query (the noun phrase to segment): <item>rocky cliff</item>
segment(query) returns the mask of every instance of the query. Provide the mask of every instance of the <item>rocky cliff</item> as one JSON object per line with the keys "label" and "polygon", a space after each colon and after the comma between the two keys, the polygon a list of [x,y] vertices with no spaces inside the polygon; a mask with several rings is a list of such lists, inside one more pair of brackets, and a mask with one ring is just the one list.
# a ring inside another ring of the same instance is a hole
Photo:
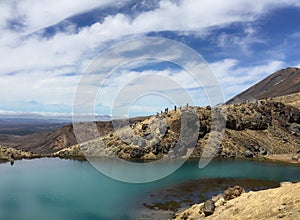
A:
{"label": "rocky cliff", "polygon": [[[193,135],[197,135],[196,146],[190,157],[201,157],[203,150],[209,140],[210,135],[213,135],[213,140],[220,141],[220,145],[215,150],[215,157],[245,157],[250,158],[264,156],[270,154],[295,154],[299,152],[300,140],[300,110],[292,106],[285,105],[275,101],[262,100],[256,103],[249,103],[226,105],[218,107],[219,111],[223,112],[222,117],[219,121],[224,121],[225,127],[223,136],[221,132],[212,131],[211,124],[213,110],[209,106],[204,108],[196,107],[191,107],[180,110],[167,112],[159,116],[154,116],[134,124],[130,127],[123,128],[118,131],[97,139],[60,151],[61,154],[75,154],[71,151],[78,151],[79,147],[86,155],[99,157],[114,156],[125,159],[158,159],[164,157],[185,157],[190,153],[190,149],[187,143],[192,139]],[[186,120],[182,123],[182,115],[190,111],[195,111],[199,118],[198,123],[193,118]],[[182,137],[182,131],[199,126],[196,133],[191,133],[190,136]]]}

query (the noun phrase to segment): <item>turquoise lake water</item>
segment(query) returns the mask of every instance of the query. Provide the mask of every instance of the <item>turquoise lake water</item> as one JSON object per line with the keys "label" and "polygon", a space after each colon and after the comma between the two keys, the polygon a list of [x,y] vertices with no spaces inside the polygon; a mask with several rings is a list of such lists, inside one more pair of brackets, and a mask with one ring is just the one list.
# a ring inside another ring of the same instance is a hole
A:
{"label": "turquoise lake water", "polygon": [[46,158],[44,159],[24,160],[18,161],[12,166],[8,163],[0,164],[0,220],[53,220],[68,219],[72,220],[115,219],[132,219],[144,196],[150,192],[175,183],[180,183],[197,179],[220,178],[245,178],[263,180],[288,181],[300,181],[300,167],[288,165],[253,161],[243,160],[215,160],[203,169],[198,169],[198,161],[190,161],[186,163],[174,173],[167,177],[158,181],[144,184],[134,184],[119,182],[109,178],[102,174],[87,162]]}

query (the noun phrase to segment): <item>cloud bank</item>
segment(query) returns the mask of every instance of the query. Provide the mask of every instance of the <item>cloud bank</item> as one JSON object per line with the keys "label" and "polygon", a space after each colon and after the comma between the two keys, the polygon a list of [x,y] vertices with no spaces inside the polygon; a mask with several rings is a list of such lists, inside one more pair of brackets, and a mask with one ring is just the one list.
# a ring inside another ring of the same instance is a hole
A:
{"label": "cloud bank", "polygon": [[[281,8],[300,8],[299,0],[285,0],[281,1],[265,0],[261,1],[231,0],[225,2],[220,0],[202,1],[184,0],[180,1],[160,0],[158,6],[146,11],[142,11],[134,16],[125,12],[118,12],[119,8],[128,6],[131,1],[87,0],[72,1],[68,0],[60,2],[48,0],[43,1],[25,0],[23,1],[0,1],[0,55],[1,59],[0,72],[0,93],[2,102],[0,109],[17,110],[22,111],[24,103],[35,102],[45,106],[69,106],[69,110],[63,109],[70,114],[74,94],[81,74],[95,57],[115,43],[154,33],[158,36],[167,37],[185,43],[189,43],[193,40],[197,42],[189,45],[199,52],[213,50],[206,53],[214,54],[214,58],[208,61],[219,80],[227,99],[273,72],[288,65],[299,65],[299,60],[287,61],[286,55],[296,49],[290,48],[282,50],[287,40],[296,42],[300,28],[295,28],[294,34],[285,39],[276,39],[281,41],[282,46],[274,49],[270,43],[272,36],[264,37],[260,28],[262,18]],[[100,9],[107,10],[108,15],[88,26],[70,22],[69,18],[85,13],[94,13],[93,9]],[[170,70],[154,70],[158,74],[165,74],[190,85],[194,84],[185,79],[183,73]],[[57,29],[53,34],[47,35],[47,28],[56,26],[64,21],[65,28],[61,30]],[[259,62],[254,58],[260,53],[265,54],[277,54],[277,56],[269,56]],[[109,105],[110,95],[102,104],[99,111],[105,111]],[[123,78],[129,78],[134,75],[134,71],[123,72],[119,81]],[[152,1],[145,0],[135,3],[151,5]],[[113,84],[107,88],[107,95],[115,88]],[[191,94],[193,89],[189,87]]]}

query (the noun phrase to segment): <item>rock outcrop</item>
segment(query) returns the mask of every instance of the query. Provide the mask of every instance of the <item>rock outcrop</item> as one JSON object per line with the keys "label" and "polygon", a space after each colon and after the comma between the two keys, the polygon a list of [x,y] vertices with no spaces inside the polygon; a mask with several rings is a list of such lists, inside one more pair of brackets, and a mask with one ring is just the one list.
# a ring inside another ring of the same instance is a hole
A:
{"label": "rock outcrop", "polygon": [[5,161],[5,162],[8,161],[13,162],[14,160],[27,159],[37,158],[41,156],[41,155],[30,153],[32,152],[27,152],[23,151],[8,147],[0,146],[0,160]]}
{"label": "rock outcrop", "polygon": [[206,203],[196,204],[186,210],[175,215],[173,219],[180,220],[184,219],[187,220],[210,219],[251,219],[278,219],[282,218],[289,219],[300,219],[300,211],[299,213],[300,202],[300,183],[282,183],[279,188],[265,190],[254,192],[252,191],[245,193],[240,186],[229,189],[230,193],[226,198],[226,190],[223,196],[221,195],[217,196],[217,200],[213,197],[212,201],[215,199],[214,203],[215,207],[213,214],[207,215],[203,212]]}
{"label": "rock outcrop", "polygon": [[[219,120],[224,122],[224,134],[217,128],[212,128],[212,112],[215,109],[195,107],[190,107],[175,111],[171,111],[158,116],[154,116],[142,121],[136,123],[130,127],[126,127],[100,138],[78,145],[85,155],[100,157],[113,156],[125,159],[134,159],[151,160],[165,157],[169,158],[180,157],[202,157],[204,147],[208,143],[210,135],[217,144],[211,142],[209,143],[213,148],[215,157],[244,157],[248,158],[261,157],[274,154],[295,154],[299,148],[300,142],[300,136],[298,130],[300,127],[300,110],[294,107],[285,105],[283,103],[264,100],[255,103],[247,103],[222,106],[218,107],[218,111],[227,113]],[[195,117],[195,113],[199,117],[199,121]],[[186,118],[182,120],[184,113]]]}
{"label": "rock outcrop", "polygon": [[193,205],[192,207],[182,212],[175,215],[174,219],[186,219],[184,220],[191,219],[198,219],[213,215],[217,207],[224,206],[224,204],[228,201],[238,197],[242,195],[241,194],[245,192],[245,190],[240,186],[235,186],[226,190],[225,190],[224,194],[220,194],[216,196],[214,196],[210,199],[202,203]]}

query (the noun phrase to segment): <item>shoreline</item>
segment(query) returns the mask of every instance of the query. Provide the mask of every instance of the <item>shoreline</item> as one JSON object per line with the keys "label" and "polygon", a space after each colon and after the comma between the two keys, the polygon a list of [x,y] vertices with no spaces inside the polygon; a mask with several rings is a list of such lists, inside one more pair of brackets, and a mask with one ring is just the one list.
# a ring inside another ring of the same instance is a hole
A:
{"label": "shoreline", "polygon": [[[251,158],[243,157],[228,158],[216,157],[211,160],[242,160],[251,161],[266,162],[278,164],[282,164],[300,166],[300,155],[297,157],[299,158],[297,161],[292,159],[294,155],[295,156],[298,156],[295,154],[272,154],[264,156]],[[64,157],[55,153],[51,154],[45,155],[41,155],[33,154],[29,156],[27,155],[23,157],[19,157],[12,159],[11,159],[7,157],[0,157],[0,164],[3,163],[15,162],[16,161],[25,159],[29,160],[45,158],[55,158],[71,160],[82,161],[88,161],[88,159],[84,156],[66,156]],[[175,160],[197,161],[199,161],[201,157],[192,157],[190,158],[176,158],[172,159],[168,158],[162,158],[162,160],[170,161]],[[130,162],[145,163],[156,161],[157,160],[149,159],[133,159],[131,160],[125,160]],[[117,159],[113,157],[112,157],[96,157],[92,159],[99,159],[108,160]],[[117,158],[119,159],[124,160],[121,158]]]}
{"label": "shoreline", "polygon": [[[290,164],[299,165],[300,167],[300,155],[294,154],[270,154],[272,155],[267,155],[262,158],[267,161],[277,163]],[[297,156],[298,160],[295,160],[291,159],[295,156]]]}
{"label": "shoreline", "polygon": [[[176,220],[185,219],[203,219],[201,218],[210,219],[272,219],[288,217],[290,219],[299,219],[300,215],[299,209],[300,201],[299,199],[295,199],[300,193],[300,182],[281,182],[279,187],[255,191],[245,192],[244,188],[240,186],[236,186],[228,189],[222,194],[216,195],[202,203],[196,203],[186,209],[175,214],[172,219]],[[266,201],[268,201],[268,206],[262,206]],[[229,192],[230,197],[227,196]]]}
{"label": "shoreline", "polygon": [[247,191],[258,191],[266,189],[276,188],[280,186],[280,181],[265,180],[242,178],[208,178],[206,179],[200,179],[190,180],[179,183],[171,185],[165,186],[154,191],[145,196],[141,205],[140,210],[145,213],[150,212],[158,219],[163,219],[165,218],[160,218],[162,213],[163,214],[169,213],[171,218],[177,213],[181,212],[200,202],[204,202],[212,196],[221,193],[227,189],[236,185],[240,185],[244,187]]}

